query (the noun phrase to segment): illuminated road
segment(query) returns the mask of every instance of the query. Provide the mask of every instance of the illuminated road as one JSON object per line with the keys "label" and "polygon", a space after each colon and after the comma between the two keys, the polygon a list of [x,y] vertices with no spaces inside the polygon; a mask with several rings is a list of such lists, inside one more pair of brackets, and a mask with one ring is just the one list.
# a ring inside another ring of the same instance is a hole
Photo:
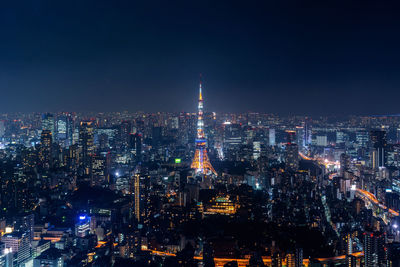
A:
{"label": "illuminated road", "polygon": [[386,206],[379,202],[375,195],[367,191],[360,189],[356,189],[356,192],[364,198],[366,198],[374,204],[383,209],[388,211],[392,216],[399,216],[399,212],[396,211],[392,209],[388,209]]}
{"label": "illuminated road", "polygon": [[[250,257],[248,256],[249,257],[239,259],[235,258],[214,258],[215,266],[218,267],[222,267],[227,263],[231,261],[235,261],[237,262],[239,267],[244,267],[248,266]],[[344,260],[346,256],[345,255],[341,255],[339,256],[327,258],[317,258],[318,261],[323,262],[331,262],[340,261]],[[163,256],[176,256],[176,254],[165,252],[154,250],[144,250],[150,252],[154,255]],[[271,257],[262,257],[263,261],[266,266],[271,266]],[[360,252],[356,252],[352,254],[354,256],[358,258],[363,256],[364,254],[362,251]],[[305,258],[303,262],[306,267],[309,265],[309,260]],[[200,256],[195,256],[194,259],[203,261],[202,260],[204,259]],[[286,265],[286,260],[283,260],[283,265]]]}
{"label": "illuminated road", "polygon": [[305,155],[301,152],[299,150],[299,155],[302,159],[307,160],[316,161],[319,163],[317,164],[323,165],[328,168],[328,167],[333,166],[337,168],[341,167],[340,166],[340,163],[336,161],[337,162],[326,160],[328,159],[320,158],[312,158]]}

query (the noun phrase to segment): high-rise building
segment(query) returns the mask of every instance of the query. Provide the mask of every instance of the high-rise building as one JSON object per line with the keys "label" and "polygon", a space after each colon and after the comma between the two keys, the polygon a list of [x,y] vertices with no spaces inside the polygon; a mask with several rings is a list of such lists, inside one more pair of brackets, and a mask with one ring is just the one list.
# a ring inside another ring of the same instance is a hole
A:
{"label": "high-rise building", "polygon": [[148,212],[147,207],[148,209],[149,195],[149,177],[145,175],[141,175],[141,174],[137,172],[134,176],[134,205],[135,205],[134,209],[135,217],[138,223],[146,223],[148,219],[147,212]]}
{"label": "high-rise building", "polygon": [[127,146],[129,142],[129,138],[132,130],[132,125],[131,121],[123,121],[120,126],[120,136],[121,142],[123,146]]}
{"label": "high-rise building", "polygon": [[384,266],[384,265],[386,261],[386,256],[384,238],[383,234],[376,232],[365,232],[364,235],[364,266],[367,267]]}
{"label": "high-rise building", "polygon": [[372,147],[371,148],[372,151],[371,156],[371,165],[373,169],[376,169],[380,167],[384,167],[386,164],[386,153],[387,147],[386,132],[381,130],[375,130],[370,132],[370,139]]}
{"label": "high-rise building", "polygon": [[293,171],[297,171],[298,170],[299,162],[299,154],[298,145],[292,142],[294,141],[291,140],[295,140],[295,132],[290,131],[288,132],[287,133],[287,138],[288,142],[286,144],[286,148],[285,159],[286,169]]}
{"label": "high-rise building", "polygon": [[348,171],[348,170],[350,166],[350,159],[349,155],[343,153],[343,154],[340,155],[340,176],[343,177],[344,177],[345,172]]}
{"label": "high-rise building", "polygon": [[34,237],[34,219],[35,217],[33,213],[30,214],[20,215],[16,217],[15,222],[14,229],[21,231],[23,231],[29,233],[30,241],[31,242],[33,241]]}
{"label": "high-rise building", "polygon": [[17,266],[26,262],[30,259],[32,254],[31,247],[30,237],[30,233],[21,231],[14,231],[14,232],[6,234],[1,237],[1,242],[5,243],[5,248],[12,252],[14,256],[15,261],[16,259]]}
{"label": "high-rise building", "polygon": [[42,130],[49,130],[51,132],[52,136],[55,136],[55,122],[54,115],[50,113],[46,113],[42,115]]}
{"label": "high-rise building", "polygon": [[64,146],[66,147],[72,144],[72,138],[73,128],[71,114],[67,113],[64,113],[59,116],[58,116],[56,125],[57,127],[56,129],[57,133],[55,137],[58,141],[60,143]]}
{"label": "high-rise building", "polygon": [[269,145],[271,146],[275,146],[275,129],[269,129]]}
{"label": "high-rise building", "polygon": [[193,161],[192,160],[191,168],[194,169],[196,174],[204,175],[208,175],[212,174],[216,175],[216,173],[210,162],[207,154],[206,143],[206,139],[204,130],[203,111],[203,106],[202,85],[200,81],[199,93],[198,110],[197,132],[196,145],[196,149]]}
{"label": "high-rise building", "polygon": [[4,120],[0,120],[0,138],[2,138],[4,136],[5,132],[5,122]]}
{"label": "high-rise building", "polygon": [[92,158],[92,168],[91,166],[92,171],[91,176],[92,174],[92,179],[91,184],[94,185],[100,185],[107,181],[108,181],[108,177],[106,170],[106,159],[104,156],[100,155],[94,155]]}
{"label": "high-rise building", "polygon": [[12,249],[10,248],[6,248],[5,244],[2,242],[0,242],[0,266],[5,267],[13,267],[13,256]]}
{"label": "high-rise building", "polygon": [[323,147],[327,146],[328,142],[327,141],[327,136],[325,135],[321,135],[323,136],[318,135],[317,137],[316,135],[316,145],[319,146],[323,146]]}
{"label": "high-rise building", "polygon": [[94,139],[93,122],[89,121],[80,123],[79,134],[79,136],[80,162],[81,160],[80,164],[82,168],[85,175],[89,175],[91,172],[92,158],[94,151]]}
{"label": "high-rise building", "polygon": [[41,134],[41,142],[39,154],[39,159],[41,163],[44,168],[49,169],[52,165],[52,134],[50,130],[43,130]]}
{"label": "high-rise building", "polygon": [[78,237],[83,237],[87,236],[90,232],[90,225],[91,219],[89,216],[85,215],[80,215],[76,224],[75,225],[75,235]]}
{"label": "high-rise building", "polygon": [[304,124],[303,129],[304,127],[304,134],[303,145],[304,147],[308,147],[312,142],[312,134],[311,119],[309,118],[305,118]]}
{"label": "high-rise building", "polygon": [[141,160],[142,142],[142,136],[140,133],[136,133],[134,134],[130,134],[129,139],[129,148],[134,155],[136,159],[136,162],[140,162]]}

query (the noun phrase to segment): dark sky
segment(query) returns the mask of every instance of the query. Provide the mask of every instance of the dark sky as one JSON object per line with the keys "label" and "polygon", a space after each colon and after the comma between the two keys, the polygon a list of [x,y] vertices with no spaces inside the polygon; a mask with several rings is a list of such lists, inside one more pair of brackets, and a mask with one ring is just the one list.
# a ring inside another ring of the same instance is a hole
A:
{"label": "dark sky", "polygon": [[251,111],[315,115],[344,114],[387,114],[400,113],[400,7],[389,1],[343,1],[337,0],[297,1],[269,0],[259,1],[207,0],[163,1],[141,0],[76,1],[66,0],[32,1],[2,1],[0,5],[0,112],[19,111],[118,111],[122,110],[169,111],[195,111],[199,72],[203,74],[206,111],[232,112]]}

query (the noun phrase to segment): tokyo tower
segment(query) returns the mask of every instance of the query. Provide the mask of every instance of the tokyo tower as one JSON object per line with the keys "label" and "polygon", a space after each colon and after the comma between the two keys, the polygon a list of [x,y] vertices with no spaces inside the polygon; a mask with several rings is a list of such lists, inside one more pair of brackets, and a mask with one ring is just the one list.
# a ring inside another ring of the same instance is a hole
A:
{"label": "tokyo tower", "polygon": [[197,133],[197,137],[195,142],[196,144],[196,149],[193,161],[190,168],[195,169],[195,174],[208,175],[212,174],[217,175],[216,171],[215,171],[210,162],[207,154],[206,145],[206,140],[204,131],[203,110],[203,106],[202,87],[201,80],[200,82],[199,91],[198,110]]}

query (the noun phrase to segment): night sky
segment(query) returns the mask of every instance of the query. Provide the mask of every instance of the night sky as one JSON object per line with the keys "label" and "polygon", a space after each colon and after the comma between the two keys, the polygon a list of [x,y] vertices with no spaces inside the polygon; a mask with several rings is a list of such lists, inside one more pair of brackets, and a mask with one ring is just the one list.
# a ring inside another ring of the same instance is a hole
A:
{"label": "night sky", "polygon": [[205,105],[206,111],[229,112],[255,111],[282,114],[332,115],[355,114],[399,114],[400,110],[400,10],[394,1],[324,1],[287,1],[275,0],[253,1],[202,1],[194,0],[176,1],[128,0],[124,1],[112,0],[47,1],[34,0],[30,1],[3,1],[0,5],[0,83],[1,93],[0,112],[31,111],[119,111],[123,110],[166,111],[195,111],[199,74],[203,74]]}

